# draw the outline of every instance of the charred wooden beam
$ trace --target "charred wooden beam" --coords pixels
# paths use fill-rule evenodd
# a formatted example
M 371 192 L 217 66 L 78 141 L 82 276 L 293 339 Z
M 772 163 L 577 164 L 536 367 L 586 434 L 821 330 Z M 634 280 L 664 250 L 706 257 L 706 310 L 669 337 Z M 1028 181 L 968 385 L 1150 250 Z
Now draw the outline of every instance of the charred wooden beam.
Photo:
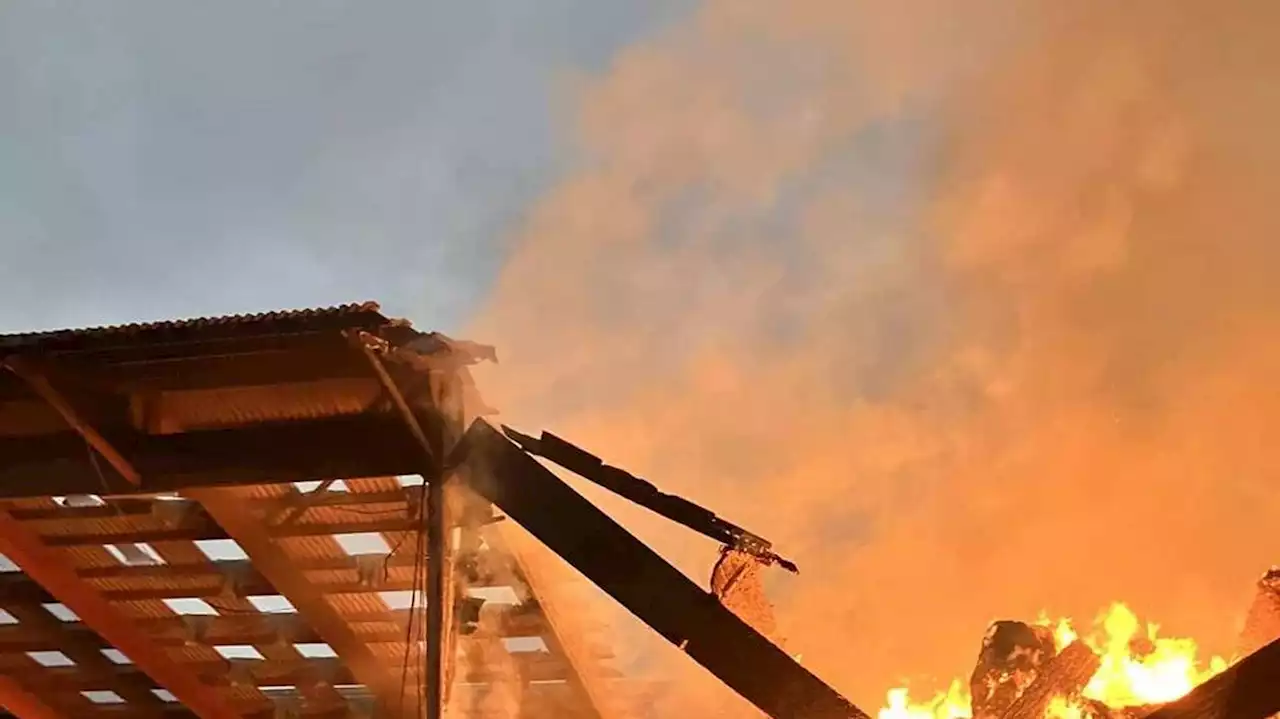
M 210 689 L 182 667 L 173 663 L 162 649 L 157 646 L 132 622 L 115 608 L 95 589 L 77 576 L 68 562 L 54 550 L 44 545 L 35 533 L 0 509 L 0 551 L 21 568 L 27 575 L 47 589 L 78 616 L 83 622 L 125 654 L 158 683 L 170 691 L 186 705 L 205 719 L 234 719 L 237 715 L 218 693 Z
M 1034 681 L 1025 689 L 1004 713 L 1002 719 L 1042 719 L 1051 699 L 1058 696 L 1071 697 L 1081 692 L 1102 664 L 1100 658 L 1084 643 L 1077 641 L 1070 644 L 1045 664 Z
M 866 719 L 865 714 L 723 606 L 718 601 L 528 455 L 518 449 L 489 424 L 477 420 L 464 438 L 469 451 L 469 484 L 670 642 L 677 646 L 763 712 L 778 719 Z
M 1194 689 L 1186 696 L 1147 715 L 1143 719 L 1265 719 L 1280 713 L 1280 640 L 1275 640 Z
M 83 438 L 73 432 L 50 436 L 0 438 L 0 498 L 85 494 L 160 493 L 190 488 L 313 481 L 334 477 L 353 478 L 420 473 L 420 451 L 394 416 L 365 414 L 332 418 L 261 423 L 227 429 L 203 430 L 165 435 L 146 435 L 135 431 L 111 437 L 118 452 L 129 459 L 143 481 L 135 486 L 109 466 L 97 467 L 85 457 Z
M 1019 621 L 1001 620 L 991 624 L 985 634 L 975 667 L 970 677 L 970 687 L 972 712 L 975 719 L 994 719 L 1002 716 L 1016 700 L 1025 686 L 1024 682 L 1031 681 L 1040 674 L 1055 655 L 1055 642 L 1052 628 L 1027 624 Z
M 87 520 L 98 520 L 106 518 L 152 516 L 158 503 L 171 502 L 176 500 L 145 497 L 120 496 L 102 498 L 104 504 L 91 506 L 17 507 L 10 508 L 10 513 L 14 518 L 25 521 L 40 520 L 55 520 L 61 522 Z M 407 487 L 388 491 L 366 492 L 336 492 L 312 493 L 307 495 L 306 508 L 363 508 L 369 505 L 408 505 L 416 502 L 417 488 Z M 256 510 L 274 509 L 282 511 L 296 506 L 297 494 L 272 499 L 246 498 L 246 503 Z

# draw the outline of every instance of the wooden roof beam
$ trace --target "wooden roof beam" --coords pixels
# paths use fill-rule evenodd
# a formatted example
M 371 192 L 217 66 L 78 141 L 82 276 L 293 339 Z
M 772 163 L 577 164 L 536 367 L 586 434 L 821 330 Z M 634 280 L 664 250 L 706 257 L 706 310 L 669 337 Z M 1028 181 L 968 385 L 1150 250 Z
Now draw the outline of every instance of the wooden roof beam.
M 0 675 L 0 705 L 9 713 L 21 719 L 63 719 L 63 715 L 52 708 L 36 695 L 27 690 L 17 681 L 11 677 Z
M 258 644 L 278 640 L 296 644 L 324 642 L 315 630 L 292 614 L 263 614 L 241 615 L 232 614 L 212 617 L 202 627 L 202 638 L 209 644 Z M 407 610 L 390 611 L 367 611 L 343 615 L 350 624 L 378 625 L 365 628 L 361 635 L 368 644 L 403 644 L 410 615 Z M 192 629 L 179 615 L 138 620 L 137 624 L 147 631 L 153 642 L 163 647 L 184 647 L 192 641 Z M 498 629 L 505 637 L 545 636 L 550 629 L 539 612 L 507 610 L 499 612 Z M 49 641 L 41 635 L 28 632 L 18 625 L 0 627 L 0 653 L 35 651 L 49 648 Z M 83 637 L 82 641 L 98 648 L 111 646 L 81 624 L 69 624 L 64 627 L 67 632 Z M 607 650 L 602 649 L 597 658 L 607 658 Z
M 208 583 L 198 586 L 171 586 L 112 589 L 100 590 L 104 598 L 116 602 L 139 601 L 187 598 L 214 600 L 223 595 L 227 587 L 228 575 L 207 574 L 198 578 L 205 579 Z M 369 594 L 378 592 L 409 591 L 415 587 L 411 578 L 405 577 L 385 580 L 373 585 L 367 585 L 356 581 L 313 583 L 315 591 L 322 594 Z M 21 601 L 42 602 L 56 601 L 55 597 L 36 583 L 25 581 L 16 576 L 10 578 L 0 575 L 0 596 Z M 276 585 L 258 569 L 245 576 L 237 578 L 234 585 L 237 592 L 243 595 L 268 595 L 275 594 Z
M 233 490 L 217 489 L 192 489 L 183 494 L 200 503 L 249 557 L 255 567 L 316 631 L 349 668 L 358 681 L 368 687 L 389 715 L 413 716 L 414 708 L 401 701 L 401 693 L 396 677 L 389 667 L 383 665 L 342 616 L 294 564 L 292 558 L 279 547 L 255 517 L 245 511 L 242 503 Z
M 102 653 L 103 648 L 86 633 L 69 630 L 68 625 L 53 616 L 39 604 L 12 601 L 8 597 L 0 602 L 0 606 L 15 618 L 23 627 L 40 632 L 53 641 L 57 647 L 82 669 L 104 673 L 113 673 L 117 665 Z M 151 683 L 137 674 L 129 674 L 121 677 L 114 690 L 129 703 L 131 712 L 138 716 L 153 716 L 165 705 L 151 690 Z
M 120 454 L 127 456 L 141 478 L 141 485 L 133 485 L 106 463 L 93 464 L 86 456 L 83 437 L 73 432 L 29 437 L 0 436 L 0 498 L 43 497 L 52 495 L 158 493 L 201 487 L 234 486 L 323 480 L 334 477 L 353 478 L 420 474 L 422 462 L 421 451 L 396 416 L 363 414 L 330 418 L 272 422 L 226 429 L 213 429 L 161 435 L 125 433 L 111 439 Z
M 320 679 L 336 686 L 346 684 L 364 684 L 338 658 L 308 659 L 305 664 L 293 661 L 255 661 L 252 680 L 258 686 L 295 686 Z M 34 664 L 32 670 L 12 672 L 8 675 L 17 678 L 30 690 L 115 690 L 121 678 L 140 675 L 137 667 L 129 665 L 116 666 L 111 672 L 77 672 L 66 676 L 52 673 Z M 541 652 L 520 652 L 509 655 L 518 669 L 517 674 L 527 681 L 563 681 L 569 670 L 563 657 Z M 184 663 L 186 667 L 210 683 L 230 683 L 227 660 L 215 659 Z M 501 682 L 507 677 L 506 673 L 493 671 L 490 667 L 476 667 L 461 674 L 460 679 L 469 683 Z M 425 675 L 416 667 L 410 666 L 407 675 L 407 689 L 412 692 Z M 397 690 L 401 680 L 400 669 L 393 671 Z M 402 713 L 414 718 L 413 707 L 406 706 Z M 613 678 L 622 676 L 615 672 Z
M 332 685 L 302 653 L 292 642 L 283 641 L 278 634 L 274 633 L 241 643 L 254 646 L 262 656 L 265 664 L 272 664 L 297 667 L 298 675 L 293 685 L 307 709 L 324 709 L 347 705 L 345 701 Z M 242 596 L 238 582 L 234 582 L 237 591 L 230 597 L 224 597 L 218 603 L 210 602 L 220 613 L 242 614 L 257 611 L 254 605 Z M 156 551 L 167 562 L 173 561 L 184 553 L 177 551 L 180 545 L 164 545 Z M 224 643 L 209 639 L 206 629 L 199 639 L 203 644 L 215 646 Z M 196 545 L 191 544 L 181 548 L 189 552 L 200 553 Z M 205 560 L 210 569 L 217 571 L 216 565 L 210 560 Z M 228 576 L 223 574 L 223 587 L 227 586 Z M 273 588 L 264 593 L 274 593 Z M 265 694 L 262 699 L 269 701 Z
M 11 508 L 10 512 L 15 518 L 23 520 L 45 520 L 70 521 L 125 517 L 148 516 L 155 514 L 155 505 L 160 502 L 183 504 L 170 498 L 127 496 L 101 496 L 102 504 L 87 506 L 28 506 Z M 402 505 L 415 503 L 421 487 L 412 486 L 391 490 L 368 492 L 348 492 L 332 491 L 299 495 L 289 494 L 279 498 L 248 498 L 255 508 L 262 507 L 283 511 L 296 506 L 302 497 L 306 497 L 307 509 L 359 507 L 370 505 Z
M 0 508 L 0 551 L 80 618 L 82 622 L 126 655 L 143 671 L 203 719 L 237 719 L 238 715 L 218 693 L 201 682 L 183 666 L 171 660 L 165 651 L 153 642 L 126 616 L 119 611 L 92 586 L 77 576 L 69 562 L 55 550 L 45 546 L 38 535 Z
M 32 391 L 57 412 L 84 440 L 89 446 L 111 465 L 122 478 L 135 487 L 141 485 L 141 478 L 134 467 L 94 428 L 65 395 L 54 386 L 47 370 L 41 369 L 22 357 L 11 356 L 3 360 L 3 366 L 24 381 Z
M 95 533 L 91 532 L 80 534 L 50 534 L 44 539 L 48 545 L 57 547 L 133 543 L 153 543 L 171 541 L 188 541 L 229 538 L 229 533 L 215 521 L 205 518 L 195 518 L 181 526 Z M 363 518 L 358 520 L 327 523 L 311 523 L 299 524 L 280 530 L 264 527 L 263 532 L 274 538 L 323 536 L 348 533 L 409 531 L 415 526 L 412 520 L 404 516 L 391 516 L 382 518 Z M 242 500 L 239 506 L 243 512 L 246 505 Z
M 0 551 L 78 616 L 88 626 L 130 658 L 138 667 L 204 719 L 232 719 L 238 715 L 220 695 L 205 685 L 180 665 L 171 661 L 164 650 L 155 644 L 126 616 L 121 613 L 90 584 L 77 576 L 73 565 L 56 550 L 46 546 L 39 534 L 0 508 Z M 58 411 L 72 428 L 130 484 L 136 487 L 141 484 L 141 477 L 135 467 L 92 426 L 70 398 L 54 387 L 46 372 L 19 358 L 9 356 L 2 364 L 23 379 L 33 391 Z

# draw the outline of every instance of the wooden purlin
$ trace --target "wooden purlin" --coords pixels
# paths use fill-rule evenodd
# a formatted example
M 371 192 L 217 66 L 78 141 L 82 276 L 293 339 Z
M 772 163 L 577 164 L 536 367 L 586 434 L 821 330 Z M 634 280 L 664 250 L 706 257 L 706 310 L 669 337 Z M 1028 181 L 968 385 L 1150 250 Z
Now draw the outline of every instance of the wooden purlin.
M 210 636 L 225 644 L 258 644 L 276 640 L 292 643 L 317 643 L 325 641 L 310 625 L 292 620 L 292 615 L 252 613 L 212 616 L 202 625 Z M 369 644 L 400 644 L 406 639 L 403 627 L 409 623 L 408 611 L 381 611 L 343 614 L 343 618 L 351 624 L 390 626 L 388 628 L 366 629 L 360 634 Z M 178 648 L 190 643 L 190 628 L 179 615 L 136 620 L 136 622 L 157 645 Z M 519 612 L 502 612 L 497 617 L 496 631 L 504 638 L 543 636 L 551 630 L 542 615 Z M 49 648 L 49 640 L 42 634 L 36 634 L 19 625 L 0 625 L 0 653 L 21 653 Z M 82 624 L 67 624 L 63 631 L 99 649 L 110 648 L 108 644 Z M 548 672 L 525 663 L 521 671 L 540 676 Z
M 236 714 L 223 697 L 205 687 L 185 668 L 168 662 L 164 651 L 121 614 L 92 586 L 77 576 L 72 565 L 42 541 L 41 537 L 0 508 L 0 550 L 20 567 L 29 577 L 47 590 L 101 636 L 111 642 L 148 673 L 151 678 L 174 694 L 204 719 L 229 719 Z M 9 357 L 3 360 L 4 368 L 18 376 L 84 440 L 90 453 L 97 453 L 114 468 L 117 473 L 133 486 L 140 484 L 140 475 L 130 462 L 100 434 L 71 396 L 51 381 L 49 367 L 36 367 L 21 358 Z M 137 712 L 145 714 L 150 703 L 144 699 Z M 79 653 L 82 647 L 71 645 L 66 650 Z M 134 687 L 121 687 L 127 694 L 134 694 Z
M 237 714 L 218 693 L 200 682 L 186 667 L 172 663 L 161 649 L 132 622 L 124 616 L 95 589 L 76 576 L 73 569 L 51 549 L 43 545 L 37 535 L 0 509 L 0 552 L 12 560 L 37 582 L 44 586 L 97 633 L 127 655 L 160 685 L 166 688 L 204 719 L 236 719 Z
M 279 634 L 273 633 L 256 636 L 236 643 L 255 647 L 262 655 L 265 664 L 294 665 L 299 666 L 299 680 L 294 685 L 308 708 L 327 710 L 343 704 L 343 700 L 328 682 L 323 680 L 315 668 L 307 663 L 292 643 L 279 641 Z M 210 598 L 209 603 L 220 613 L 241 614 L 256 611 L 252 604 L 240 596 L 239 588 L 232 575 L 224 574 L 222 578 L 224 591 L 217 599 Z M 204 554 L 193 544 L 183 545 L 163 545 L 156 550 L 167 564 L 180 559 L 182 554 Z M 263 696 L 264 703 L 270 704 L 270 700 Z M 206 558 L 208 565 L 214 564 Z
M 255 518 L 244 512 L 233 490 L 219 489 L 188 490 L 185 495 L 200 502 L 251 558 L 255 566 L 316 630 L 343 660 L 361 683 L 370 688 L 388 715 L 409 715 L 389 669 L 372 654 L 364 642 L 325 598 L 292 563 L 291 559 L 268 535 Z
M 21 719 L 64 719 L 65 715 L 55 710 L 39 697 L 27 690 L 11 677 L 0 676 L 0 706 L 10 714 Z
M 28 630 L 36 631 L 56 639 L 58 648 L 81 668 L 103 673 L 111 673 L 116 667 L 101 651 L 87 633 L 78 633 L 70 631 L 63 622 L 56 619 L 40 605 L 0 600 L 0 607 L 14 617 Z M 117 681 L 115 690 L 131 705 L 137 716 L 154 716 L 162 710 L 163 704 L 151 690 L 151 684 L 143 674 L 132 674 Z

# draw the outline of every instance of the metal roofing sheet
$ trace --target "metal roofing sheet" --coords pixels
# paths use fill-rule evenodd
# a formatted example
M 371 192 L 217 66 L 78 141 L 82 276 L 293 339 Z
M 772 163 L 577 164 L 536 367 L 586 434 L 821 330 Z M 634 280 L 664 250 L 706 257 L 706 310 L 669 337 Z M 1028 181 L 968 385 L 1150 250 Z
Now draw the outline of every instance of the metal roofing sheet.
M 336 321 L 357 326 L 371 323 L 377 325 L 399 323 L 381 316 L 379 305 L 373 301 L 327 307 L 196 318 L 73 329 L 65 329 L 0 335 L 0 349 L 12 351 L 70 340 L 80 343 L 98 340 L 118 341 L 165 339 L 209 333 L 228 334 L 273 334 L 283 331 L 296 331 Z

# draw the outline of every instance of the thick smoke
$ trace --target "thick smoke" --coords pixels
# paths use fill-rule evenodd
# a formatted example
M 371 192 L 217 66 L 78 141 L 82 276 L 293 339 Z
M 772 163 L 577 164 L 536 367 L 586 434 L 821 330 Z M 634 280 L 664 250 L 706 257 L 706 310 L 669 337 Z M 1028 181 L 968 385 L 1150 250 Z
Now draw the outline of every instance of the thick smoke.
M 547 427 L 768 537 L 800 562 L 803 574 L 771 582 L 789 650 L 859 703 L 878 706 L 886 688 L 908 677 L 922 689 L 969 670 L 985 625 L 995 617 L 1033 618 L 1041 609 L 1088 619 L 1110 600 L 1123 600 L 1173 633 L 1197 636 L 1210 650 L 1229 651 L 1254 579 L 1280 556 L 1280 120 L 1280 3 L 1239 1 L 1025 2 L 711 0 L 688 22 L 620 55 L 607 74 L 582 87 L 575 130 L 581 152 L 574 170 L 533 209 L 471 334 L 499 346 L 504 364 L 479 380 L 505 420 L 529 429 Z M 703 583 L 715 547 L 611 502 L 607 507 Z

